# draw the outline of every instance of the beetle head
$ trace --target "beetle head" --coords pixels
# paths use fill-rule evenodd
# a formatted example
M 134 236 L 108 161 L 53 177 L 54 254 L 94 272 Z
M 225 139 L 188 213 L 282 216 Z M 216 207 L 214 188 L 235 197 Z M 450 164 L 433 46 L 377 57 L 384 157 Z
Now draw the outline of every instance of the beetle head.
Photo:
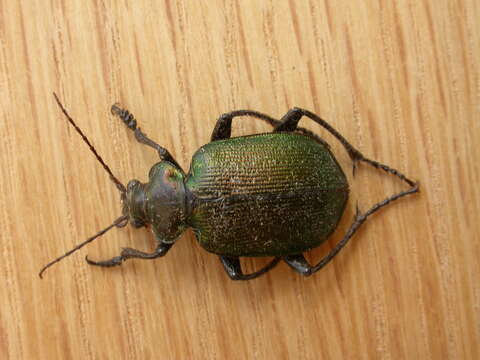
M 145 197 L 145 193 L 144 189 L 146 185 L 135 179 L 128 181 L 126 192 L 125 194 L 122 194 L 122 207 L 123 205 L 122 213 L 128 217 L 130 223 L 133 227 L 138 228 L 146 225 L 146 221 L 145 217 L 144 206 L 146 204 Z
M 174 242 L 185 228 L 186 210 L 186 194 L 183 180 L 185 175 L 181 169 L 167 161 L 163 161 L 153 166 L 149 172 L 149 183 L 143 184 L 136 180 L 131 180 L 128 184 L 127 188 L 116 178 L 85 135 L 66 111 L 55 93 L 54 94 L 55 100 L 69 122 L 75 129 L 107 172 L 121 194 L 121 199 L 123 206 L 123 215 L 118 218 L 110 225 L 68 251 L 63 255 L 53 260 L 43 267 L 39 273 L 41 278 L 46 269 L 72 254 L 115 227 L 124 227 L 129 221 L 135 228 L 151 224 L 156 237 L 165 243 Z

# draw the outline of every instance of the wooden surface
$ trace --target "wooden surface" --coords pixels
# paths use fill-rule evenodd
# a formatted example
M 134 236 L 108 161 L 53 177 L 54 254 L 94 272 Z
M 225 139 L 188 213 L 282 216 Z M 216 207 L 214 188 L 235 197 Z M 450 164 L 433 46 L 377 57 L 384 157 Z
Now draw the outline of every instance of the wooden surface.
M 480 246 L 479 242 L 480 182 L 480 4 L 477 0 L 338 1 L 88 1 L 28 1 L 0 0 L 0 154 L 2 173 L 0 180 L 0 355 L 9 359 L 275 359 L 358 359 L 480 359 Z M 306 280 L 282 264 L 266 276 L 250 282 L 230 282 L 216 257 L 202 250 L 189 230 L 165 258 L 154 261 L 130 261 L 115 269 L 92 268 L 84 263 L 85 254 L 97 259 L 117 255 L 121 246 L 152 249 L 151 234 L 130 227 L 113 231 L 48 271 L 43 281 L 36 274 L 44 264 L 107 225 L 121 213 L 118 192 L 80 138 L 68 126 L 54 102 L 52 91 L 56 91 L 71 113 L 122 182 L 136 177 L 142 181 L 157 158 L 153 151 L 136 143 L 131 133 L 109 114 L 109 105 L 119 100 L 135 114 L 145 132 L 169 149 L 186 169 L 195 149 L 208 141 L 217 116 L 232 109 L 251 108 L 279 117 L 294 105 L 311 109 L 329 121 L 366 155 L 384 162 L 421 181 L 421 194 L 402 200 L 374 216 L 329 266 Z M 393 178 L 362 167 L 353 182 L 353 195 L 340 229 L 327 244 L 311 252 L 308 259 L 315 262 L 338 241 L 352 217 L 357 199 L 362 209 L 404 186 Z M 269 130 L 266 126 L 250 119 L 241 119 L 234 124 L 236 135 Z M 344 168 L 350 172 L 348 157 L 326 133 L 303 119 L 303 124 L 322 134 L 332 144 Z M 249 271 L 266 263 L 266 259 L 243 261 Z

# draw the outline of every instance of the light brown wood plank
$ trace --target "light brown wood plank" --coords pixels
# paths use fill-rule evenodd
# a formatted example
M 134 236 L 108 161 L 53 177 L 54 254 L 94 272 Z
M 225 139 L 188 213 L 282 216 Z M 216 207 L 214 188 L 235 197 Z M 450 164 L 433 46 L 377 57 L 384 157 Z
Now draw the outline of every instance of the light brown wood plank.
M 480 5 L 477 0 L 403 1 L 182 1 L 0 1 L 0 218 L 0 354 L 7 359 L 139 359 L 156 358 L 195 359 L 349 358 L 480 359 L 480 250 L 478 216 L 480 209 L 480 64 Z M 282 264 L 258 281 L 230 282 L 216 257 L 202 250 L 189 230 L 165 258 L 154 261 L 130 261 L 116 269 L 89 268 L 82 259 L 87 254 L 96 259 L 117 255 L 122 245 L 146 249 L 154 247 L 148 232 L 128 228 L 114 231 L 49 270 L 42 282 L 36 275 L 42 266 L 111 222 L 121 211 L 118 192 L 77 134 L 67 125 L 51 94 L 56 92 L 116 175 L 125 182 L 132 178 L 146 180 L 149 167 L 158 160 L 154 152 L 136 143 L 132 135 L 109 112 L 110 105 L 118 100 L 134 113 L 144 131 L 170 150 L 185 169 L 194 151 L 208 140 L 218 115 L 234 109 L 249 108 L 280 117 L 292 106 L 306 107 L 326 119 L 366 155 L 390 165 L 421 181 L 421 194 L 404 199 L 372 217 L 340 255 L 321 272 L 305 280 Z M 352 181 L 353 195 L 339 230 L 326 245 L 311 252 L 308 259 L 315 262 L 337 242 L 353 216 L 356 200 L 363 209 L 402 187 L 395 179 L 363 167 Z M 268 131 L 268 126 L 244 118 L 235 123 L 234 135 Z M 351 163 L 333 139 L 305 119 L 302 124 L 326 136 L 348 173 Z M 266 259 L 244 260 L 249 271 L 262 265 Z

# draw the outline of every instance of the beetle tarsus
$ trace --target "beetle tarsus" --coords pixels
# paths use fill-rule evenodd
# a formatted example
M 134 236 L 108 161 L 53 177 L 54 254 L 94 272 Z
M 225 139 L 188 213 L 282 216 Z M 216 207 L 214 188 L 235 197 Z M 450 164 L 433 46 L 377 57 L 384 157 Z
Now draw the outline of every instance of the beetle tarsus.
M 87 255 L 85 258 L 88 264 L 98 266 L 107 267 L 111 267 L 121 265 L 121 263 L 129 259 L 136 258 L 149 260 L 164 256 L 166 254 L 173 244 L 160 243 L 154 251 L 150 253 L 147 253 L 136 249 L 130 248 L 123 248 L 120 255 L 112 258 L 108 260 L 100 261 L 96 261 L 90 260 Z
M 117 103 L 111 106 L 111 110 L 112 114 L 118 116 L 126 125 L 130 130 L 134 131 L 135 137 L 137 141 L 154 149 L 157 151 L 161 160 L 165 160 L 170 162 L 179 168 L 181 168 L 171 154 L 164 148 L 154 141 L 149 138 L 146 134 L 141 131 L 140 127 L 137 127 L 137 121 L 133 115 L 128 110 L 124 109 Z
M 127 110 L 121 107 L 119 103 L 115 103 L 111 108 L 111 112 L 112 114 L 117 116 L 124 122 L 126 126 L 132 130 L 135 130 L 137 126 L 137 122 L 134 116 Z

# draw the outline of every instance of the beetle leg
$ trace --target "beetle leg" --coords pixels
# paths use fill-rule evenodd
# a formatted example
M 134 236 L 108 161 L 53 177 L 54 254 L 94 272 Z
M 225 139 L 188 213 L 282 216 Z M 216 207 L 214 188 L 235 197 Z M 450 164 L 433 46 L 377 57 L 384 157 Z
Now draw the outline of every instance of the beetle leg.
M 368 210 L 362 214 L 357 207 L 357 211 L 355 218 L 347 232 L 339 243 L 316 265 L 311 268 L 312 273 L 316 272 L 326 265 L 347 243 L 360 226 L 366 221 L 367 217 L 393 201 L 407 195 L 415 193 L 419 191 L 419 187 L 418 183 L 408 178 L 397 170 L 376 161 L 364 157 L 362 153 L 355 148 L 336 130 L 332 126 L 315 114 L 307 110 L 299 108 L 293 108 L 282 118 L 282 122 L 275 127 L 274 131 L 296 131 L 298 123 L 302 116 L 306 116 L 323 127 L 333 135 L 343 145 L 353 162 L 353 170 L 355 171 L 356 164 L 361 161 L 366 163 L 376 168 L 396 176 L 411 187 L 407 190 L 396 193 L 375 204 Z M 300 270 L 308 262 L 302 263 L 298 256 L 291 261 L 286 263 L 295 268 L 300 266 Z
M 273 126 L 277 126 L 280 122 L 277 120 L 265 114 L 256 111 L 250 110 L 237 110 L 222 115 L 218 118 L 215 126 L 211 136 L 211 141 L 212 141 L 230 138 L 231 134 L 232 121 L 234 117 L 245 116 L 249 116 L 261 119 Z
M 180 166 L 169 152 L 169 151 L 158 144 L 149 138 L 141 130 L 137 125 L 137 121 L 133 115 L 128 110 L 121 108 L 119 104 L 114 104 L 111 108 L 112 114 L 118 116 L 125 124 L 128 128 L 134 131 L 135 137 L 137 141 L 154 149 L 158 152 L 160 159 L 168 161 L 180 168 Z
M 313 273 L 312 270 L 312 266 L 310 265 L 302 254 L 297 254 L 295 255 L 291 255 L 285 256 L 283 260 L 293 269 L 299 273 L 305 276 L 309 276 Z
M 256 118 L 262 120 L 266 122 L 275 128 L 281 125 L 282 121 L 273 118 L 265 114 L 251 110 L 239 110 L 221 115 L 218 119 L 214 129 L 212 133 L 211 140 L 212 141 L 230 138 L 231 132 L 232 121 L 234 117 L 243 116 L 248 116 Z M 307 129 L 300 127 L 296 127 L 295 132 L 303 134 L 312 138 L 316 141 L 324 145 L 325 147 L 330 148 L 329 144 L 317 135 Z
M 139 250 L 131 248 L 123 248 L 121 254 L 108 260 L 100 261 L 93 261 L 86 257 L 86 261 L 91 265 L 106 267 L 110 267 L 120 265 L 124 261 L 128 259 L 134 258 L 147 259 L 155 259 L 163 256 L 166 254 L 173 244 L 160 243 L 153 253 L 149 253 L 143 252 Z
M 306 116 L 323 127 L 328 131 L 336 138 L 337 138 L 344 147 L 352 160 L 354 164 L 354 170 L 357 162 L 362 161 L 371 165 L 372 166 L 383 170 L 398 177 L 407 183 L 413 188 L 416 184 L 415 182 L 409 179 L 398 171 L 376 161 L 364 157 L 362 153 L 351 145 L 341 134 L 328 123 L 317 115 L 307 110 L 295 107 L 289 110 L 286 115 L 282 117 L 281 123 L 275 127 L 274 131 L 293 131 L 297 129 L 297 125 L 302 116 Z
M 248 116 L 256 118 L 262 120 L 266 122 L 275 128 L 281 125 L 282 121 L 273 118 L 265 114 L 256 111 L 250 110 L 237 110 L 221 115 L 218 119 L 212 133 L 211 140 L 212 141 L 230 138 L 231 134 L 232 121 L 234 117 L 244 116 Z M 296 127 L 295 132 L 303 134 L 312 138 L 316 141 L 324 145 L 325 147 L 330 148 L 327 142 L 309 130 L 301 127 Z
M 217 121 L 211 136 L 211 141 L 230 138 L 231 136 L 231 129 L 232 121 L 233 117 L 229 114 L 222 114 Z
M 378 169 L 381 169 L 386 172 L 398 177 L 403 181 L 410 185 L 410 191 L 401 193 L 403 194 L 399 197 L 418 191 L 418 184 L 398 171 L 386 165 L 364 157 L 362 153 L 351 145 L 340 133 L 324 120 L 315 114 L 307 110 L 299 108 L 293 108 L 287 112 L 287 113 L 282 119 L 282 123 L 275 127 L 274 131 L 294 131 L 297 127 L 298 122 L 302 116 L 306 116 L 323 127 L 339 140 L 346 150 L 354 164 L 360 161 L 364 162 Z
M 274 128 L 274 132 L 282 132 L 280 131 L 288 132 L 292 132 L 296 130 L 299 121 L 303 115 L 303 113 L 296 108 L 293 108 L 288 111 L 281 119 L 279 124 Z
M 361 213 L 357 204 L 356 211 L 354 220 L 342 239 L 335 246 L 331 251 L 314 266 L 310 266 L 304 258 L 304 264 L 298 255 L 294 255 L 291 261 L 287 261 L 289 257 L 288 255 L 285 260 L 290 266 L 300 272 L 298 269 L 305 268 L 305 264 L 310 267 L 311 274 L 317 272 L 330 262 L 348 242 L 361 225 L 366 221 L 368 217 L 391 202 L 400 198 L 418 191 L 418 184 L 414 184 L 410 189 L 397 193 L 375 204 L 368 210 L 364 213 Z
M 239 258 L 235 257 L 219 256 L 220 259 L 227 273 L 232 280 L 248 280 L 253 279 L 259 276 L 264 274 L 276 266 L 281 259 L 280 257 L 276 257 L 268 264 L 263 268 L 253 273 L 249 274 L 243 274 L 240 263 Z

